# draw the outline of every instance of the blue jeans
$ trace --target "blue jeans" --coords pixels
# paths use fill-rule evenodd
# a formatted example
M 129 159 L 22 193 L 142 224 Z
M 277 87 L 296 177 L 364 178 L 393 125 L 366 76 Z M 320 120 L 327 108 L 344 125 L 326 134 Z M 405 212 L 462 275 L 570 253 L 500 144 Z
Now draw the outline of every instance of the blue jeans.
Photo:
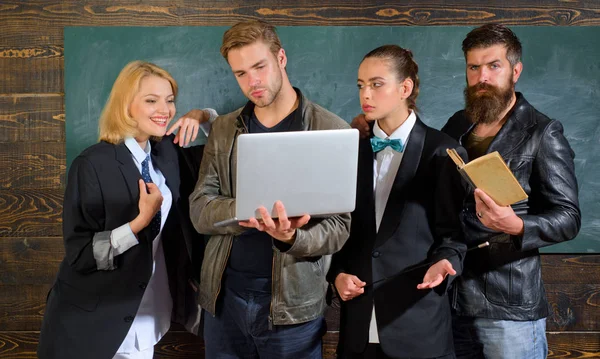
M 204 319 L 204 336 L 207 359 L 253 359 L 257 358 L 266 359 L 318 359 L 322 358 L 322 337 L 326 331 L 325 321 L 323 317 L 304 323 L 291 325 L 275 325 L 269 330 L 268 320 L 271 298 L 271 293 L 248 289 L 239 293 L 223 285 L 222 296 L 219 300 L 215 318 L 207 313 Z
M 456 358 L 461 359 L 477 359 L 481 358 L 490 359 L 546 359 L 548 352 L 548 347 L 545 333 L 546 323 L 545 318 L 534 321 L 515 321 L 453 316 L 453 332 Z

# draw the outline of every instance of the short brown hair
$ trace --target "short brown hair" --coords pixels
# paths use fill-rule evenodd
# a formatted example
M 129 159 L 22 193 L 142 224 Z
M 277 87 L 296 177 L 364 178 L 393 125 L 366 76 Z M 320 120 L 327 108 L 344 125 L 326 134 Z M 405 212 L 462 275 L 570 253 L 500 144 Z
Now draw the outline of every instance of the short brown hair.
M 223 57 L 227 60 L 229 51 L 235 49 L 252 44 L 258 41 L 261 41 L 269 46 L 272 53 L 276 55 L 282 47 L 281 42 L 277 34 L 274 26 L 259 20 L 250 20 L 252 21 L 239 22 L 233 26 L 224 33 L 222 45 L 220 50 Z
M 485 24 L 470 31 L 467 35 L 462 44 L 462 48 L 465 58 L 466 58 L 468 51 L 478 48 L 486 48 L 491 46 L 500 44 L 505 46 L 507 50 L 507 58 L 512 67 L 521 61 L 522 51 L 521 42 L 511 29 L 501 24 Z
M 363 61 L 368 58 L 378 58 L 388 61 L 391 69 L 395 73 L 397 78 L 402 81 L 409 77 L 412 80 L 414 85 L 411 95 L 407 98 L 408 108 L 417 112 L 416 102 L 419 92 L 418 64 L 414 61 L 412 52 L 397 45 L 383 45 L 371 51 L 366 55 L 364 56 Z
M 107 101 L 100 116 L 99 125 L 99 141 L 105 141 L 113 144 L 117 144 L 123 141 L 127 136 L 135 136 L 137 132 L 137 122 L 130 116 L 129 107 L 139 90 L 142 79 L 148 76 L 156 76 L 165 79 L 170 82 L 175 98 L 178 91 L 178 87 L 176 82 L 170 74 L 165 70 L 152 63 L 141 61 L 134 61 L 129 63 L 122 69 L 114 83 Z

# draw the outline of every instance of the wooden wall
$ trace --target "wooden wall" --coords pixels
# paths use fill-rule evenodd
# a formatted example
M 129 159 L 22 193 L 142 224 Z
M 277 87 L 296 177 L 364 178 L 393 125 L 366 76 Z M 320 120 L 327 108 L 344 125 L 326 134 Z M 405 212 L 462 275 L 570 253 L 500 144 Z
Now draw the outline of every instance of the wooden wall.
M 64 66 L 63 30 L 65 26 L 175 26 L 230 25 L 242 19 L 261 18 L 278 25 L 477 25 L 489 22 L 500 22 L 511 25 L 572 26 L 600 26 L 600 2 L 596 0 L 460 0 L 387 1 L 365 0 L 299 0 L 286 2 L 281 0 L 248 1 L 232 0 L 193 1 L 189 0 L 153 1 L 102 1 L 14 0 L 0 2 L 0 358 L 34 358 L 46 294 L 53 280 L 63 253 L 61 233 L 62 199 L 65 179 Z M 548 339 L 552 358 L 600 357 L 600 255 L 543 255 L 544 277 L 552 312 L 548 320 Z M 201 340 L 175 329 L 164 338 L 157 352 L 156 358 L 200 358 Z M 332 359 L 336 341 L 336 311 L 328 312 L 330 330 L 325 339 L 326 357 Z

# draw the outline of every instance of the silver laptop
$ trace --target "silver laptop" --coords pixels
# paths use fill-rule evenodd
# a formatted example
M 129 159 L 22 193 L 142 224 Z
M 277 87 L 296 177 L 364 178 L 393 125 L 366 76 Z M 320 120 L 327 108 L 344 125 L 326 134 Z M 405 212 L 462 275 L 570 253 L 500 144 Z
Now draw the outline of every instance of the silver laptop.
M 280 199 L 285 207 L 288 218 L 308 214 L 314 217 L 325 215 L 352 212 L 355 207 L 357 175 L 359 132 L 355 129 L 304 131 L 250 134 L 243 134 L 238 137 L 237 154 L 236 217 L 213 224 L 217 226 L 225 226 L 254 217 L 260 218 L 256 208 L 264 206 L 275 219 L 278 215 L 273 210 L 273 204 Z

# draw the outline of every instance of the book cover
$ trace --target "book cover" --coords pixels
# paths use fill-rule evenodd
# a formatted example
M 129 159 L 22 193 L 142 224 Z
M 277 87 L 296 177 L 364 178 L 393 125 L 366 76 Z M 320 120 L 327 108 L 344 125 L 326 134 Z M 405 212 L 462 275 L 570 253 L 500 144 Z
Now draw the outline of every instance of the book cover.
M 500 206 L 507 206 L 528 198 L 525 192 L 506 164 L 501 156 L 497 151 L 487 154 L 465 164 L 463 160 L 454 149 L 447 149 L 448 154 L 457 166 L 459 171 L 465 180 L 475 188 L 479 188 L 487 194 Z

